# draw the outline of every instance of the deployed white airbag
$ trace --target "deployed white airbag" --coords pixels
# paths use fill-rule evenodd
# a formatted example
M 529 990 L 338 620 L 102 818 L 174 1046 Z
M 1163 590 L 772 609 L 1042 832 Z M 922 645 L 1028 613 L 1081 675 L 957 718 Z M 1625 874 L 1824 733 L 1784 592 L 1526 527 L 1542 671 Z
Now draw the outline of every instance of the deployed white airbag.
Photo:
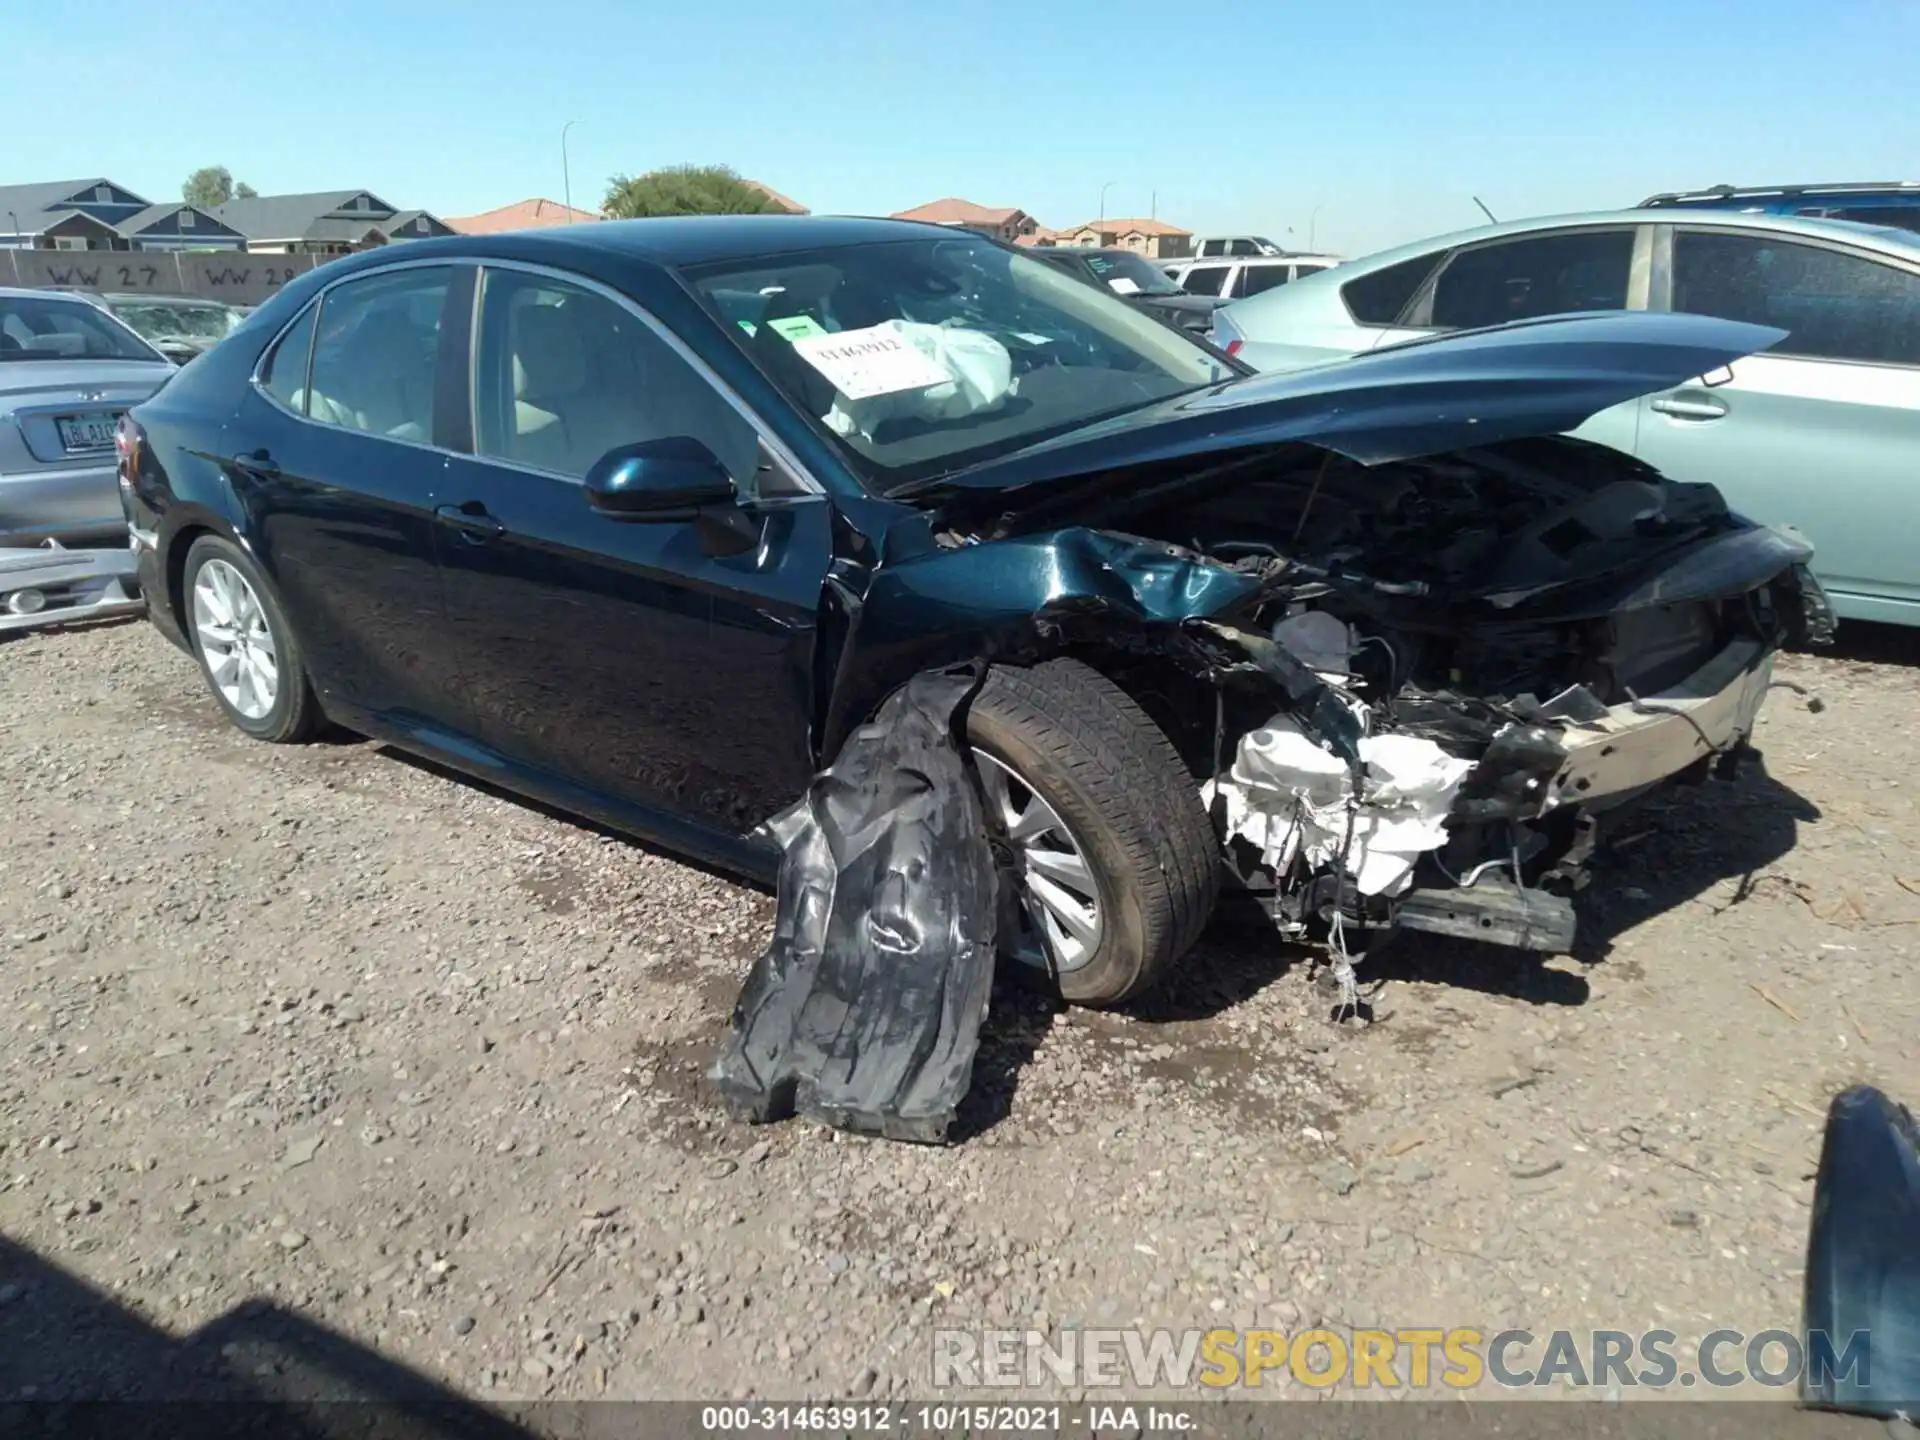
M 1012 391 L 1012 365 L 1008 350 L 989 334 L 963 327 L 890 320 L 865 329 L 805 336 L 793 341 L 793 350 L 832 383 L 838 393 L 824 422 L 838 434 L 871 437 L 877 426 L 889 419 L 908 417 L 932 421 L 950 421 L 1000 408 Z
M 1367 782 L 1357 800 L 1348 766 L 1307 736 L 1291 718 L 1282 715 L 1242 738 L 1229 773 L 1203 786 L 1202 797 L 1210 806 L 1216 793 L 1224 799 L 1229 834 L 1243 838 L 1261 852 L 1265 864 L 1279 877 L 1301 853 L 1315 869 L 1338 862 L 1352 825 L 1346 867 L 1363 895 L 1400 894 L 1408 887 L 1417 856 L 1446 843 L 1445 819 L 1455 794 L 1473 764 L 1448 755 L 1430 740 L 1394 735 L 1367 737 L 1358 744 Z

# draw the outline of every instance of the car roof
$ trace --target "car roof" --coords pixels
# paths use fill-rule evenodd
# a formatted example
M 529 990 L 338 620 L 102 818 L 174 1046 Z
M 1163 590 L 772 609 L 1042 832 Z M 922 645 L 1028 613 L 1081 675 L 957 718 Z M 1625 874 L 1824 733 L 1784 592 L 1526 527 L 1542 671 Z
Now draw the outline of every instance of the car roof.
M 468 255 L 484 258 L 510 245 L 513 258 L 529 259 L 547 254 L 557 261 L 587 253 L 641 260 L 668 267 L 761 257 L 862 244 L 956 236 L 985 240 L 971 231 L 917 222 L 863 217 L 773 215 L 673 217 L 591 222 L 482 236 L 454 236 L 407 242 L 405 256 Z M 396 258 L 389 246 L 366 254 Z
M 166 293 L 140 292 L 102 292 L 101 298 L 110 302 L 130 302 L 172 304 L 187 304 L 220 308 L 231 308 L 226 302 L 205 297 Z
M 1790 201 L 1801 196 L 1831 196 L 1892 199 L 1911 198 L 1920 191 L 1920 180 L 1869 182 L 1822 182 L 1740 187 L 1724 184 L 1691 191 L 1661 192 L 1641 202 L 1642 208 L 1689 204 L 1714 204 L 1741 199 L 1774 199 L 1778 201 Z
M 0 286 L 0 298 L 30 298 L 64 300 L 76 303 L 90 303 L 87 292 L 46 287 L 10 287 Z

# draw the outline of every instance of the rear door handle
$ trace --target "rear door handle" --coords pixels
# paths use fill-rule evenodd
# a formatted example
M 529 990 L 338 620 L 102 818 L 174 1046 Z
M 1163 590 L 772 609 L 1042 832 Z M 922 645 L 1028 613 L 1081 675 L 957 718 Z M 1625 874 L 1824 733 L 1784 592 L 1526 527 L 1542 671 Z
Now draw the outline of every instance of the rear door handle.
M 1710 421 L 1724 417 L 1728 412 L 1728 405 L 1714 396 L 1696 396 L 1668 395 L 1650 401 L 1650 408 L 1659 413 L 1682 419 L 1697 421 Z
M 437 519 L 457 530 L 466 543 L 478 545 L 487 544 L 503 535 L 506 527 L 486 511 L 484 504 L 478 501 L 468 501 L 459 506 L 449 505 L 437 506 L 434 513 Z
M 265 478 L 274 478 L 280 475 L 280 468 L 264 448 L 250 453 L 242 453 L 233 457 L 231 464 L 241 471 Z

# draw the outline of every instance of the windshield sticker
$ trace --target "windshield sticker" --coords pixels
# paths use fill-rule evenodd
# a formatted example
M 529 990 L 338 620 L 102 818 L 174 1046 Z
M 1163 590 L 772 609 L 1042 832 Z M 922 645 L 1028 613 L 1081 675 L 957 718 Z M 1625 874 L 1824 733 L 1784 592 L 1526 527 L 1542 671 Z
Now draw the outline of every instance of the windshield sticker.
M 890 321 L 874 327 L 804 337 L 793 342 L 793 351 L 820 372 L 842 396 L 855 400 L 922 389 L 951 382 L 953 377 L 945 368 L 908 342 Z
M 1113 276 L 1108 279 L 1108 283 L 1112 290 L 1121 295 L 1130 295 L 1139 293 L 1140 288 L 1137 282 L 1129 277 L 1121 276 Z
M 798 315 L 768 320 L 767 325 L 776 333 L 791 342 L 807 337 L 824 335 L 829 333 L 810 316 Z

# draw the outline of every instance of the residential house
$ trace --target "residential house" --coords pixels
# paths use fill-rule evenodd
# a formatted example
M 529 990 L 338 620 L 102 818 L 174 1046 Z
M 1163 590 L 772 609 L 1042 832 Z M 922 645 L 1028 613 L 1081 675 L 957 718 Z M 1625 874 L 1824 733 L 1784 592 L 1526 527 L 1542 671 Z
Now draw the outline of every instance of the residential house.
M 1189 255 L 1192 250 L 1192 232 L 1156 219 L 1125 218 L 1111 219 L 1105 218 L 1059 233 L 1059 244 L 1126 249 L 1154 259 L 1174 259 Z
M 531 198 L 472 215 L 448 218 L 445 224 L 459 234 L 482 235 L 600 221 L 599 213 L 570 208 L 551 199 Z
M 789 214 L 806 215 L 811 213 L 807 208 L 766 184 L 756 180 L 747 179 L 743 181 L 745 185 L 763 195 Z
M 121 221 L 114 227 L 133 250 L 242 250 L 245 246 L 245 237 L 237 230 L 221 222 L 205 209 L 180 203 L 150 205 Z
M 1035 219 L 1019 208 L 982 206 L 963 199 L 948 197 L 894 214 L 892 218 L 971 229 L 1005 242 L 1016 243 L 1023 237 L 1037 234 L 1041 228 Z
M 0 186 L 0 247 L 70 250 L 132 248 L 129 240 L 115 226 L 149 207 L 149 201 L 103 177 L 89 179 Z
M 215 208 L 215 218 L 244 235 L 249 253 L 300 253 L 343 254 L 395 241 L 453 234 L 453 229 L 427 211 L 399 210 L 367 190 L 351 190 L 235 198 Z

